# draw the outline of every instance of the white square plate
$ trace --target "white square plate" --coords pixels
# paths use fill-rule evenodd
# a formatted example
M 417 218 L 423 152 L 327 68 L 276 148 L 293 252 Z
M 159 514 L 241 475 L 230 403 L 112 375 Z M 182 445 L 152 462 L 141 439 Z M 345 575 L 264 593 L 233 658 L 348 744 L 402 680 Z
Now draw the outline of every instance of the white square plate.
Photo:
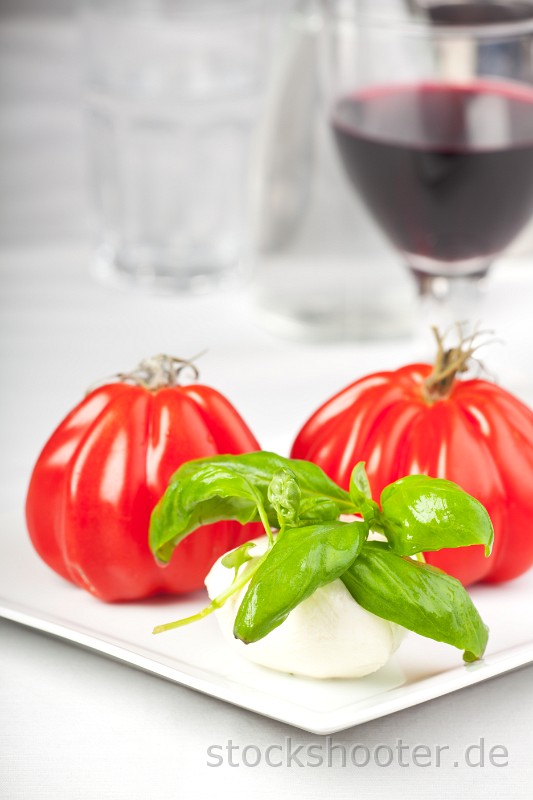
M 206 594 L 199 593 L 187 601 L 171 598 L 116 605 L 104 604 L 56 575 L 43 564 L 32 549 L 21 517 L 12 515 L 0 517 L 0 616 L 65 639 L 196 690 L 313 733 L 329 734 L 397 711 L 493 677 L 533 661 L 533 571 L 508 584 L 474 587 L 471 594 L 491 633 L 485 659 L 470 665 L 463 665 L 461 651 L 410 633 L 388 665 L 375 674 L 362 679 L 320 681 L 279 673 L 248 663 L 230 650 L 219 632 L 213 616 L 189 627 L 155 636 L 151 634 L 154 625 L 194 613 L 206 604 Z

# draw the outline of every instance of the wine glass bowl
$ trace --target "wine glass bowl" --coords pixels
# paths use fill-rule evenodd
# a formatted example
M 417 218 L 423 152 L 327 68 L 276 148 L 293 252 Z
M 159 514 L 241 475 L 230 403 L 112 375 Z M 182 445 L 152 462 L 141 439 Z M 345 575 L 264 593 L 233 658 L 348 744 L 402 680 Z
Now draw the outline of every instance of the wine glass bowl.
M 386 236 L 402 256 L 416 280 L 420 294 L 431 301 L 472 300 L 464 285 L 476 286 L 494 261 L 516 238 L 533 216 L 533 7 L 521 1 L 511 14 L 513 3 L 480 4 L 475 2 L 428 5 L 418 16 L 401 21 L 379 18 L 372 14 L 347 14 L 345 4 L 329 3 L 329 59 L 330 117 L 336 145 L 347 177 Z M 451 308 L 451 316 L 464 315 L 465 308 Z M 481 6 L 493 8 L 484 18 Z M 455 24 L 452 10 L 460 10 Z

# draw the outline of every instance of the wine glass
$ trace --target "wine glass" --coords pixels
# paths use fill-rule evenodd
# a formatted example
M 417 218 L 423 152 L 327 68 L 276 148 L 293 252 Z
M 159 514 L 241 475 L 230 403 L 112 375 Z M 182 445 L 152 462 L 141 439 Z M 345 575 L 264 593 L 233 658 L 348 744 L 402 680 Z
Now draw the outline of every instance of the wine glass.
M 415 280 L 428 321 L 445 324 L 473 316 L 479 289 L 493 260 L 516 239 L 533 215 L 533 5 L 526 2 L 402 2 L 404 17 L 381 16 L 347 0 L 324 0 L 327 50 L 327 80 L 331 126 L 344 171 L 377 223 L 403 258 Z

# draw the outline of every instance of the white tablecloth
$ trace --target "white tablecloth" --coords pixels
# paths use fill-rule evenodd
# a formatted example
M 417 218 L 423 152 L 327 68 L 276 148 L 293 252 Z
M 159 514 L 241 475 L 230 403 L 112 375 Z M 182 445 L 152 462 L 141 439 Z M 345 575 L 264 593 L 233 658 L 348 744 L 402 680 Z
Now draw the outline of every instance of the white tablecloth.
M 508 767 L 471 767 L 444 762 L 440 767 L 402 767 L 397 761 L 385 769 L 372 761 L 366 767 L 342 766 L 341 755 L 333 756 L 332 767 L 246 765 L 211 767 L 207 749 L 212 745 L 265 748 L 291 740 L 293 748 L 326 741 L 245 712 L 7 622 L 2 622 L 0 660 L 0 785 L 6 798 L 110 798 L 245 797 L 267 798 L 273 794 L 310 799 L 329 791 L 339 798 L 424 797 L 529 798 L 533 781 L 530 753 L 533 745 L 533 667 L 333 736 L 333 742 L 349 746 L 360 743 L 370 748 L 424 745 L 450 747 L 460 754 L 483 739 L 487 748 L 502 744 L 509 752 Z M 31 467 L 50 431 L 94 379 L 134 366 L 142 356 L 163 351 L 190 356 L 208 346 L 208 352 L 199 362 L 203 379 L 228 395 L 254 429 L 263 446 L 286 453 L 300 424 L 325 396 L 370 369 L 395 366 L 413 355 L 414 346 L 404 342 L 387 346 L 343 344 L 323 346 L 288 343 L 256 328 L 245 293 L 227 292 L 202 298 L 159 298 L 133 294 L 100 285 L 89 277 L 85 248 L 66 246 L 4 247 L 1 253 L 2 298 L 1 345 L 2 385 L 0 503 L 3 510 L 21 508 Z

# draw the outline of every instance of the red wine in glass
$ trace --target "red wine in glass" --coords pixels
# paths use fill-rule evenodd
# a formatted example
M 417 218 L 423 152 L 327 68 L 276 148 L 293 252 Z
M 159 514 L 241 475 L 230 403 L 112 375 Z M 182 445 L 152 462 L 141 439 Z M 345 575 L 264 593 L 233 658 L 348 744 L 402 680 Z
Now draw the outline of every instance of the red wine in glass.
M 422 83 L 374 87 L 342 97 L 333 107 L 332 122 L 335 137 L 346 172 L 373 215 L 395 246 L 404 252 L 411 267 L 435 274 L 471 274 L 484 266 L 513 240 L 533 215 L 533 90 L 517 83 L 495 80 L 477 79 L 468 84 Z

